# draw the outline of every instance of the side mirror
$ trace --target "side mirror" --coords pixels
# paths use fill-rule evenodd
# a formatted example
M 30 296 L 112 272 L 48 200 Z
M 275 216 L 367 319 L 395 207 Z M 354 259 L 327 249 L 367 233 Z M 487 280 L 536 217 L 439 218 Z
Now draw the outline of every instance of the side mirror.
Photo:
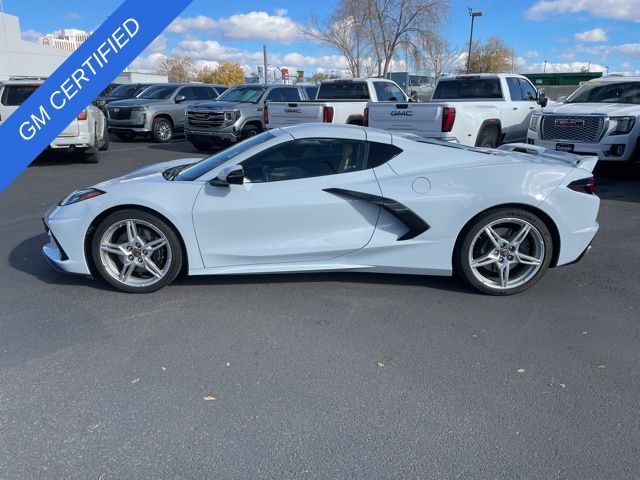
M 560 96 L 559 98 L 558 96 L 557 102 L 559 103 L 563 103 L 567 98 L 567 96 Z
M 175 97 L 175 103 L 181 103 L 185 101 L 186 99 L 187 98 L 183 95 L 179 95 Z
M 412 90 L 410 94 L 409 101 L 412 102 L 418 102 L 419 100 L 418 93 L 414 90 Z
M 538 90 L 538 94 L 537 103 L 543 108 L 547 106 L 548 102 L 548 98 L 546 97 L 546 93 L 545 89 L 540 89 Z
M 214 186 L 222 186 L 227 187 L 233 184 L 240 185 L 244 184 L 244 173 L 242 165 L 234 165 L 229 167 L 223 168 L 218 175 L 218 176 L 211 180 L 209 183 Z

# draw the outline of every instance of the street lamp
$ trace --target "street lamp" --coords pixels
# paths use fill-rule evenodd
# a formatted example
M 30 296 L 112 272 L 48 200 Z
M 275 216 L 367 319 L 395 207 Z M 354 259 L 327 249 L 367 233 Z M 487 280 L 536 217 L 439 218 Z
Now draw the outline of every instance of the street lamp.
M 544 69 L 543 73 L 547 74 L 546 73 L 546 69 L 548 61 L 546 60 L 544 60 Z
M 470 61 L 472 46 L 473 33 L 474 25 L 474 21 L 475 17 L 479 17 L 484 14 L 480 11 L 474 12 L 472 8 L 468 7 L 468 12 L 471 18 L 471 27 L 470 32 L 469 47 L 467 63 L 467 74 L 470 73 Z

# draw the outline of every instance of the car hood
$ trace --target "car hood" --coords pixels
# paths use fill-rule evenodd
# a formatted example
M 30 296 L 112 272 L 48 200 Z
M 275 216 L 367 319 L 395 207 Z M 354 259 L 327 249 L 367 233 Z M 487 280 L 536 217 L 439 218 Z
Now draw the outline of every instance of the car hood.
M 244 108 L 249 107 L 257 107 L 259 104 L 247 103 L 232 102 L 220 101 L 206 101 L 190 105 L 189 108 L 192 110 L 232 110 Z
M 165 103 L 174 103 L 170 100 L 162 99 L 146 99 L 134 98 L 132 99 L 116 100 L 109 103 L 110 106 L 117 107 L 129 107 L 141 105 L 147 105 Z
M 95 185 L 96 188 L 107 188 L 114 185 L 134 182 L 138 181 L 161 180 L 165 180 L 162 176 L 162 172 L 173 167 L 194 163 L 202 160 L 201 156 L 196 158 L 185 158 L 149 165 L 133 171 L 122 176 Z
M 577 115 L 595 115 L 618 116 L 637 116 L 640 111 L 640 105 L 621 104 L 585 103 L 560 103 L 544 109 L 542 114 Z

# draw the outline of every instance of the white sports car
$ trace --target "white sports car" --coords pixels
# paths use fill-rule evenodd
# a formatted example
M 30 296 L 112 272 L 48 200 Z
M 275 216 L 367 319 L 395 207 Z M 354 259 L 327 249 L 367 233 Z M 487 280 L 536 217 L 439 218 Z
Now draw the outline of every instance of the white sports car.
M 267 131 L 205 159 L 184 159 L 148 166 L 123 176 L 71 194 L 47 212 L 44 221 L 51 240 L 42 250 L 52 265 L 66 272 L 96 275 L 125 292 L 152 292 L 172 282 L 181 271 L 190 275 L 336 271 L 360 271 L 436 275 L 457 274 L 482 292 L 499 295 L 518 293 L 536 283 L 548 268 L 576 262 L 585 253 L 598 229 L 599 198 L 594 193 L 593 169 L 598 157 L 582 157 L 523 144 L 504 145 L 501 150 L 472 148 L 355 126 L 301 125 Z

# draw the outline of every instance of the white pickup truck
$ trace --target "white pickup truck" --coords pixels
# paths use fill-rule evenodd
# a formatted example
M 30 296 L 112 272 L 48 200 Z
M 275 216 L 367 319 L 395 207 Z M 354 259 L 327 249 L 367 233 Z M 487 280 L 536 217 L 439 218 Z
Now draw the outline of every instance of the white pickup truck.
M 502 143 L 525 142 L 530 118 L 534 111 L 547 104 L 547 99 L 543 90 L 537 91 L 526 77 L 514 74 L 475 74 L 442 78 L 438 83 L 431 100 L 423 103 L 394 102 L 368 103 L 365 117 L 365 125 L 386 130 L 409 132 L 425 137 L 457 142 L 467 145 L 494 148 Z
M 527 138 L 527 143 L 552 149 L 586 155 L 597 155 L 600 161 L 625 162 L 628 167 L 640 173 L 640 77 L 627 77 L 611 76 L 587 81 L 571 95 L 557 104 L 534 114 L 531 118 Z
M 401 88 L 393 81 L 376 78 L 368 79 L 342 79 L 328 80 L 321 82 L 315 100 L 291 102 L 268 102 L 264 111 L 267 128 L 275 128 L 303 123 L 329 123 L 358 125 L 362 126 L 364 122 L 364 111 L 369 102 L 406 102 L 408 98 Z

